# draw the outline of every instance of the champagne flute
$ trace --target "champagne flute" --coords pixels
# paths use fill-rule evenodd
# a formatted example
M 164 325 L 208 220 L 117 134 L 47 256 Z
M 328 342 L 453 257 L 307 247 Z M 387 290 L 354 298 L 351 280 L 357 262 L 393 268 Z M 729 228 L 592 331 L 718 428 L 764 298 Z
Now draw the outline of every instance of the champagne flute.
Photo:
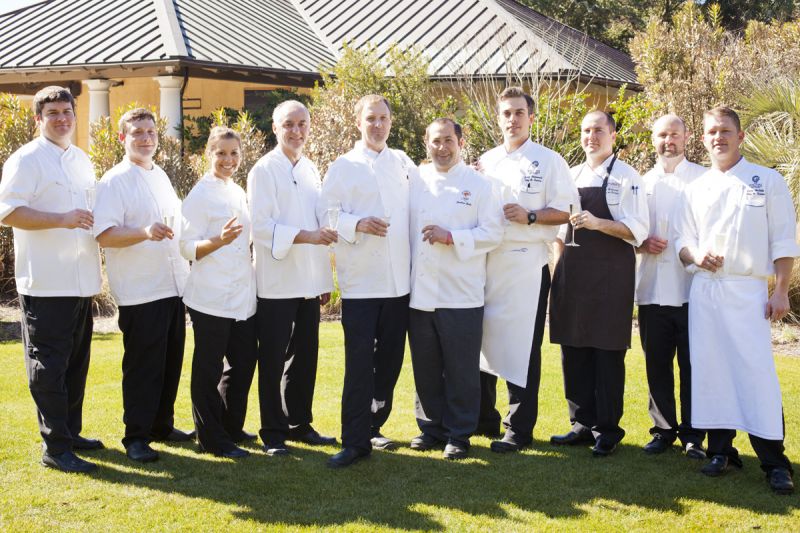
M 727 251 L 728 243 L 728 233 L 717 233 L 714 237 L 714 251 L 715 255 L 723 257 L 723 265 L 721 269 L 718 269 L 718 272 L 723 273 L 726 271 L 726 265 L 724 261 L 725 256 Z
M 572 233 L 570 241 L 564 244 L 567 246 L 578 247 L 581 246 L 575 242 L 575 227 L 570 220 L 570 225 L 572 228 Z M 576 213 L 575 205 L 570 203 L 569 207 L 570 217 Z
M 662 216 L 658 219 L 657 226 L 657 236 L 660 238 L 668 241 L 667 248 L 659 254 L 658 262 L 667 262 L 669 258 L 668 254 L 669 248 L 669 243 L 668 234 L 669 226 L 668 219 Z
M 173 229 L 174 224 L 175 220 L 175 208 L 163 208 L 161 213 L 162 217 L 162 223 L 171 229 Z
M 502 186 L 502 195 L 503 207 L 507 204 L 518 203 L 519 190 L 515 187 L 507 186 Z M 503 219 L 504 225 L 508 226 L 512 223 L 503 215 Z
M 93 184 L 84 190 L 84 197 L 86 205 L 86 209 L 91 212 L 93 211 L 95 205 L 96 193 L 96 188 L 95 184 Z M 84 230 L 91 234 L 92 232 L 92 227 Z
M 333 202 L 328 204 L 327 211 L 328 223 L 328 227 L 334 230 L 338 229 L 339 216 L 341 211 L 341 204 Z M 329 245 L 330 249 L 334 247 L 334 242 Z

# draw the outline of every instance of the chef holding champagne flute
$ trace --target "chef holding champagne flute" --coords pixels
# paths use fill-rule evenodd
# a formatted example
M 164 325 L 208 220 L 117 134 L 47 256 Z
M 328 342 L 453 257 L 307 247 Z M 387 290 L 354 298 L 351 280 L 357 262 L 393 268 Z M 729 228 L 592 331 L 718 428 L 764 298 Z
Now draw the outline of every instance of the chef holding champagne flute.
M 612 454 L 625 432 L 618 424 L 622 416 L 625 373 L 624 356 L 630 346 L 635 280 L 635 246 L 640 246 L 648 235 L 649 223 L 648 211 L 642 179 L 632 167 L 619 160 L 612 150 L 617 133 L 614 118 L 602 111 L 592 111 L 584 117 L 581 127 L 581 144 L 586 156 L 586 162 L 571 169 L 579 195 L 572 203 L 582 209 L 571 216 L 566 238 L 577 240 L 578 246 L 560 246 L 562 252 L 555 269 L 550 302 L 550 342 L 561 345 L 565 392 L 568 405 L 571 428 L 566 434 L 553 436 L 550 442 L 559 446 L 594 442 L 593 453 L 597 458 Z
M 181 298 L 189 269 L 188 262 L 181 257 L 179 249 L 180 224 L 174 224 L 180 213 L 180 202 L 166 173 L 152 161 L 159 141 L 155 115 L 148 109 L 138 108 L 126 112 L 119 120 L 119 137 L 125 148 L 125 158 L 105 174 L 97 186 L 97 197 L 94 212 L 94 233 L 99 244 L 104 247 L 110 288 L 119 308 L 119 325 L 123 335 L 122 383 L 125 435 L 122 441 L 129 459 L 141 462 L 156 461 L 159 454 L 149 446 L 151 440 L 188 441 L 193 435 L 174 428 L 174 405 L 181 373 L 185 335 L 185 308 Z
M 311 127 L 310 113 L 299 101 L 289 100 L 277 105 L 273 113 L 273 129 L 278 145 L 258 161 L 248 175 L 248 198 L 252 216 L 257 278 L 258 307 L 257 316 L 259 344 L 259 392 L 261 415 L 261 436 L 266 454 L 280 456 L 289 454 L 286 439 L 313 445 L 335 444 L 335 438 L 320 435 L 312 426 L 312 407 L 317 368 L 320 307 L 328 302 L 333 286 L 328 246 L 338 240 L 337 231 L 320 225 L 316 212 L 322 182 L 316 166 L 302 153 Z
M 491 450 L 500 453 L 515 452 L 531 444 L 538 413 L 538 397 L 541 368 L 541 353 L 550 284 L 550 274 L 548 262 L 548 244 L 555 239 L 559 225 L 567 221 L 567 206 L 576 193 L 566 161 L 555 152 L 531 141 L 529 137 L 534 114 L 532 97 L 518 87 L 508 87 L 497 98 L 497 119 L 503 134 L 503 144 L 485 153 L 480 160 L 483 173 L 492 178 L 503 199 L 504 236 L 501 245 L 487 253 L 486 283 L 481 356 L 481 403 L 494 409 L 497 375 L 507 380 L 509 411 L 503 422 L 505 433 L 502 439 L 491 442 Z M 496 421 L 491 429 L 498 428 Z
M 653 425 L 650 431 L 653 439 L 643 447 L 647 454 L 660 454 L 669 449 L 675 440 L 679 439 L 687 457 L 695 459 L 706 458 L 702 446 L 705 432 L 693 428 L 691 422 L 691 372 L 688 330 L 688 301 L 691 276 L 683 267 L 674 248 L 670 231 L 671 214 L 684 188 L 705 172 L 706 168 L 688 161 L 684 156 L 689 133 L 682 119 L 675 115 L 666 115 L 655 121 L 652 130 L 652 140 L 657 156 L 655 167 L 643 176 L 650 219 L 650 234 L 636 251 L 640 254 L 637 291 L 638 317 L 642 347 L 644 352 L 649 390 L 649 412 Z M 680 371 L 680 420 L 677 415 L 675 396 L 674 361 L 676 354 Z
M 732 466 L 741 468 L 743 464 L 733 443 L 737 430 L 746 431 L 772 490 L 780 494 L 793 493 L 792 466 L 784 451 L 785 426 L 783 416 L 781 392 L 772 353 L 770 320 L 779 321 L 789 312 L 788 288 L 794 261 L 800 252 L 796 238 L 796 217 L 791 195 L 784 177 L 774 170 L 747 161 L 739 151 L 745 135 L 736 112 L 728 107 L 717 107 L 704 113 L 703 142 L 711 161 L 711 169 L 685 188 L 675 213 L 674 247 L 681 260 L 694 275 L 689 295 L 689 339 L 691 347 L 692 397 L 691 421 L 694 426 L 707 430 L 709 462 L 701 469 L 703 474 L 714 477 L 722 475 Z M 773 275 L 775 284 L 771 296 L 768 290 L 768 281 Z
M 250 252 L 250 223 L 245 192 L 233 179 L 241 160 L 241 140 L 239 134 L 230 128 L 217 126 L 210 131 L 206 149 L 210 169 L 189 192 L 182 205 L 183 229 L 180 239 L 181 253 L 193 264 L 183 298 L 191 317 L 194 333 L 194 349 L 191 380 L 192 411 L 200 450 L 233 459 L 245 457 L 250 454 L 236 444 L 254 436 L 243 431 L 248 395 L 257 360 L 256 317 L 256 290 L 255 273 Z M 172 215 L 167 214 L 165 224 L 170 225 Z

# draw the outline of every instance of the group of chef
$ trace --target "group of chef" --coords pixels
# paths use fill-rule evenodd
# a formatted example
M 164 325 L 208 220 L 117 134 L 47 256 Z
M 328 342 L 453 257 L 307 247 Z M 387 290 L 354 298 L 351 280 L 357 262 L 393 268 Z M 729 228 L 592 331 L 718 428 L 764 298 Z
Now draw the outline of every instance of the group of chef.
M 679 438 L 688 458 L 710 459 L 701 472 L 713 477 L 742 464 L 733 445 L 736 429 L 747 432 L 772 489 L 781 494 L 793 491 L 791 463 L 785 456 L 781 397 L 772 356 L 769 323 L 788 313 L 788 282 L 797 248 L 793 202 L 782 175 L 744 160 L 739 150 L 744 137 L 736 112 L 721 106 L 705 113 L 703 139 L 711 161 L 710 170 L 687 161 L 683 155 L 689 133 L 680 117 L 666 114 L 652 125 L 657 165 L 643 177 L 614 154 L 616 123 L 603 111 L 588 112 L 580 125 L 585 162 L 571 169 L 559 154 L 529 140 L 535 102 L 519 87 L 509 87 L 497 96 L 497 118 L 504 141 L 469 167 L 462 159 L 462 126 L 447 117 L 432 121 L 423 137 L 430 162 L 417 166 L 401 151 L 386 147 L 392 124 L 391 105 L 382 95 L 366 95 L 354 106 L 360 141 L 331 164 L 324 181 L 304 152 L 312 121 L 306 106 L 292 99 L 277 105 L 272 118 L 277 145 L 250 170 L 246 192 L 231 179 L 241 163 L 241 140 L 235 130 L 213 128 L 205 154 L 210 168 L 181 204 L 165 173 L 152 161 L 158 142 L 156 119 L 147 109 L 131 110 L 120 119 L 120 139 L 127 155 L 96 184 L 89 158 L 69 141 L 75 128 L 74 101 L 66 88 L 48 87 L 33 98 L 41 136 L 8 158 L 0 184 L 0 221 L 14 228 L 17 287 L 21 303 L 26 366 L 44 443 L 43 465 L 70 472 L 88 472 L 96 467 L 72 452 L 104 447 L 99 440 L 81 437 L 81 414 L 92 328 L 91 297 L 101 289 L 98 243 L 104 249 L 111 291 L 118 304 L 123 335 L 123 396 L 126 454 L 142 463 L 158 459 L 151 440 L 181 441 L 197 438 L 200 450 L 235 459 L 249 454 L 236 444 L 257 438 L 243 429 L 248 393 L 257 365 L 262 441 L 267 455 L 288 455 L 287 440 L 327 446 L 337 441 L 319 434 L 311 425 L 319 340 L 320 305 L 328 302 L 333 286 L 330 252 L 335 253 L 345 344 L 341 447 L 327 465 L 338 469 L 398 444 L 381 432 L 390 412 L 408 335 L 416 389 L 415 414 L 421 433 L 409 443 L 414 450 L 442 449 L 445 459 L 467 458 L 472 434 L 493 435 L 492 452 L 516 452 L 530 445 L 537 417 L 542 343 L 548 314 L 551 343 L 560 344 L 571 431 L 551 438 L 553 445 L 591 444 L 593 456 L 610 456 L 623 437 L 624 356 L 630 345 L 634 299 L 637 303 L 650 392 L 651 439 L 644 452 L 662 454 Z M 184 349 L 184 306 L 189 310 L 195 334 L 191 387 L 195 434 L 174 428 L 173 409 Z M 507 381 L 509 410 L 502 422 L 495 408 L 497 376 Z M 673 361 L 677 353 L 680 372 L 680 418 L 674 395 Z M 769 296 L 766 281 L 774 275 L 776 288 Z M 551 281 L 549 262 L 553 242 L 555 266 Z

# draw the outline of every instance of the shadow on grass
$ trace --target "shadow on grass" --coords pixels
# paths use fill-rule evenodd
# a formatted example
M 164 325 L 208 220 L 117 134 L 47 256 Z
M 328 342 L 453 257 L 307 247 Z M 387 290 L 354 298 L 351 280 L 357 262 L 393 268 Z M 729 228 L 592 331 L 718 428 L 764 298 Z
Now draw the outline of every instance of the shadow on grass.
M 702 463 L 687 459 L 676 450 L 657 457 L 646 456 L 639 447 L 622 445 L 614 456 L 604 459 L 593 458 L 587 447 L 556 448 L 537 440 L 533 448 L 519 455 L 497 455 L 483 447 L 473 446 L 470 460 L 459 462 L 440 460 L 440 452 L 374 452 L 371 458 L 343 470 L 326 469 L 325 461 L 337 448 L 294 448 L 290 457 L 267 457 L 254 445 L 247 446 L 255 453 L 245 460 L 230 461 L 199 454 L 181 455 L 160 446 L 161 460 L 144 466 L 130 462 L 120 450 L 105 450 L 92 455 L 103 467 L 94 477 L 108 483 L 137 486 L 235 506 L 232 515 L 266 525 L 285 524 L 292 526 L 340 526 L 354 522 L 381 525 L 400 530 L 444 530 L 448 526 L 436 519 L 439 512 L 455 510 L 475 516 L 519 520 L 519 527 L 529 526 L 530 517 L 516 518 L 509 512 L 511 507 L 556 518 L 580 517 L 598 506 L 612 509 L 630 506 L 682 514 L 686 511 L 684 500 L 698 500 L 764 514 L 784 515 L 800 507 L 797 496 L 781 497 L 771 494 L 754 458 L 745 457 L 745 468 L 714 480 L 698 473 Z

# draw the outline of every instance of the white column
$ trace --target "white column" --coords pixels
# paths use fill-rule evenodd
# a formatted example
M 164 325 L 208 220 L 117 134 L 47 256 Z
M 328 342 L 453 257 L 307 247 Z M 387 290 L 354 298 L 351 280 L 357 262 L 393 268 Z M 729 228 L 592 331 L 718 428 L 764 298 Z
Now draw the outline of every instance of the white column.
M 180 137 L 179 129 L 182 119 L 182 112 L 181 89 L 184 78 L 179 76 L 159 76 L 154 78 L 159 84 L 160 88 L 160 115 L 167 119 L 167 127 L 166 134 L 174 137 Z
M 93 122 L 102 117 L 110 117 L 109 91 L 110 87 L 115 83 L 111 80 L 103 79 L 89 79 L 82 82 L 87 86 L 89 93 L 89 123 Z

